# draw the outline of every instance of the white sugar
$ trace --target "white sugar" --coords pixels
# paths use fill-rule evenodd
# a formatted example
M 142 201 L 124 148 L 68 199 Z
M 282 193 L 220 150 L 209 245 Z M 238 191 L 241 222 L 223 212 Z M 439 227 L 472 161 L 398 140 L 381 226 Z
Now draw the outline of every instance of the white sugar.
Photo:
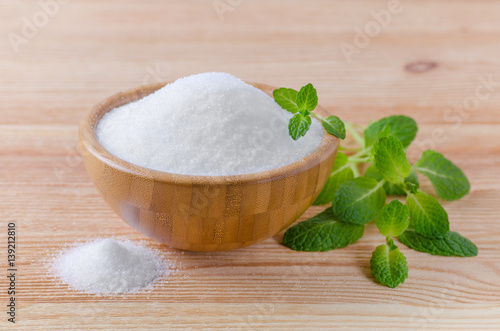
M 102 239 L 81 244 L 60 255 L 54 262 L 53 269 L 61 280 L 77 290 L 97 294 L 109 294 L 130 293 L 149 287 L 169 270 L 160 256 L 150 248 L 135 244 L 127 240 Z
M 231 175 L 257 172 L 283 166 L 299 160 L 312 152 L 321 142 L 323 130 L 319 122 L 313 119 L 310 131 L 296 142 L 289 136 L 287 126 L 292 114 L 284 110 L 274 102 L 273 98 L 256 88 L 229 74 L 223 73 L 203 73 L 182 78 L 152 94 L 142 99 L 114 109 L 103 116 L 96 129 L 97 139 L 109 152 L 128 162 L 151 169 L 179 174 L 202 175 Z

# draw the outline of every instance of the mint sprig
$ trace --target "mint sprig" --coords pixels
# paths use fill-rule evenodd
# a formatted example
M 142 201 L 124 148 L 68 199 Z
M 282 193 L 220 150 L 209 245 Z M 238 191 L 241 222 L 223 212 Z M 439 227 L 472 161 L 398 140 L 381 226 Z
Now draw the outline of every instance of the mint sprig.
M 419 188 L 419 182 L 418 177 L 416 173 L 412 171 L 408 176 L 408 177 L 404 179 L 404 183 L 395 183 L 387 182 L 383 185 L 387 195 L 407 196 L 407 185 L 410 184 L 417 189 Z M 365 171 L 364 176 L 373 178 L 379 181 L 383 179 L 383 177 L 374 165 L 370 165 Z
M 311 112 L 315 109 L 318 103 L 318 98 L 316 89 L 315 89 L 311 83 L 309 83 L 301 88 L 297 95 L 296 99 L 296 103 L 299 109 L 304 110 Z
M 419 233 L 430 238 L 442 238 L 449 230 L 449 224 L 448 215 L 437 199 L 421 191 L 414 194 L 408 194 L 406 201 L 410 212 L 411 224 L 414 229 Z
M 383 118 L 372 124 L 364 131 L 365 147 L 373 146 L 380 138 L 390 136 L 397 138 L 402 143 L 404 148 L 408 147 L 415 138 L 418 130 L 418 126 L 414 119 L 401 115 L 396 115 Z
M 370 261 L 370 265 L 372 273 L 377 280 L 383 285 L 394 288 L 403 283 L 408 276 L 408 271 L 407 262 L 405 257 L 390 238 L 387 243 L 378 246 L 372 254 L 372 257 Z
M 397 200 L 393 200 L 382 208 L 377 215 L 375 223 L 380 233 L 386 237 L 386 244 L 378 246 L 372 254 L 370 265 L 373 276 L 383 285 L 393 288 L 404 282 L 408 275 L 408 271 L 406 259 L 404 255 L 397 247 L 394 243 L 393 238 L 404 232 L 409 225 L 409 212 L 408 207 Z
M 331 134 L 341 139 L 345 139 L 346 135 L 345 125 L 339 117 L 333 115 L 322 119 L 321 122 L 326 131 Z
M 403 233 L 409 225 L 410 222 L 409 217 L 410 216 L 408 207 L 397 200 L 393 200 L 382 208 L 377 215 L 375 221 L 377 227 L 382 235 L 386 237 L 396 237 Z
M 477 246 L 468 239 L 460 235 L 459 233 L 451 231 L 447 232 L 443 238 L 429 238 L 419 234 L 413 230 L 407 230 L 399 236 L 399 239 L 402 243 L 411 248 L 418 251 L 428 253 L 434 255 L 468 257 L 477 256 L 478 252 Z
M 313 217 L 290 228 L 285 234 L 283 240 L 284 245 L 294 250 L 305 251 L 328 251 L 338 248 L 342 248 L 356 241 L 361 238 L 364 232 L 364 226 L 343 222 L 335 218 L 335 217 L 330 207 L 321 213 Z
M 284 109 L 294 114 L 300 110 L 296 103 L 298 91 L 290 88 L 281 88 L 273 91 L 273 95 L 275 102 L 279 105 Z
M 451 201 L 459 199 L 469 193 L 470 187 L 469 181 L 461 170 L 455 165 L 441 154 L 432 150 L 428 150 L 423 153 L 421 158 L 413 167 L 414 170 L 419 172 L 426 176 L 431 182 L 440 198 Z
M 306 134 L 310 127 L 311 123 L 311 116 L 315 117 L 321 121 L 322 125 L 328 133 L 333 135 L 341 139 L 345 139 L 346 135 L 346 132 L 344 124 L 337 116 L 331 116 L 324 118 L 320 115 L 313 112 L 318 104 L 318 98 L 316 89 L 310 83 L 302 87 L 299 91 L 288 88 L 280 88 L 273 91 L 273 96 L 276 103 L 286 110 L 294 114 L 296 114 L 290 119 L 288 127 L 290 136 L 295 140 L 297 140 Z
M 309 129 L 311 124 L 311 117 L 307 115 L 303 115 L 302 113 L 297 113 L 290 119 L 288 129 L 289 127 L 289 133 L 291 137 L 295 140 L 297 140 L 301 137 L 305 135 Z
M 383 187 L 384 181 L 378 182 L 375 179 L 366 177 L 358 177 L 341 185 L 335 193 L 332 208 L 336 217 L 343 221 L 355 224 L 364 224 L 372 220 L 385 203 L 386 195 Z
M 365 224 L 375 219 L 375 224 L 386 243 L 378 246 L 372 254 L 370 265 L 373 276 L 383 285 L 395 287 L 403 283 L 408 276 L 407 260 L 394 242 L 395 237 L 411 249 L 436 255 L 465 257 L 477 255 L 478 249 L 471 241 L 450 230 L 448 214 L 436 198 L 420 190 L 417 172 L 426 176 L 431 182 L 438 196 L 445 200 L 458 200 L 470 192 L 470 184 L 463 172 L 442 154 L 429 150 L 424 152 L 420 160 L 412 166 L 406 155 L 407 148 L 415 138 L 418 130 L 417 123 L 411 117 L 400 115 L 389 116 L 372 123 L 365 130 L 351 123 L 344 123 L 336 116 L 323 118 L 313 112 L 318 103 L 316 91 L 310 83 L 298 91 L 282 88 L 274 91 L 273 95 L 279 105 L 294 114 L 289 124 L 289 134 L 296 140 L 305 135 L 310 125 L 310 116 L 318 118 L 327 132 L 343 139 L 348 132 L 359 145 L 355 150 L 340 147 L 336 162 L 326 183 L 314 204 L 333 203 L 325 211 L 312 218 L 295 225 L 285 232 L 283 243 L 292 249 L 302 251 L 324 251 L 342 248 L 357 241 L 363 234 Z M 406 205 L 396 199 L 386 203 L 387 195 L 406 196 Z
M 375 165 L 384 179 L 391 183 L 398 183 L 402 184 L 406 178 L 410 175 L 411 165 L 408 161 L 401 142 L 397 138 L 390 136 L 380 138 L 373 150 Z

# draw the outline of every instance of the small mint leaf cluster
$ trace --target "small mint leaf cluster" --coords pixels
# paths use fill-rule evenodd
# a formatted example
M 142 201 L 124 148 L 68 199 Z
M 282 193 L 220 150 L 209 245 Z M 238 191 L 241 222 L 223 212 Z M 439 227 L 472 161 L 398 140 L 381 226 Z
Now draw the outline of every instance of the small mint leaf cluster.
M 396 245 L 392 239 L 388 239 L 386 244 L 378 245 L 372 255 L 370 262 L 370 265 L 372 273 L 377 280 L 383 285 L 393 288 L 404 282 L 404 281 L 408 276 L 408 270 L 406 258 Z
M 408 269 L 406 259 L 404 255 L 394 243 L 392 238 L 400 235 L 406 230 L 410 223 L 408 207 L 397 200 L 393 200 L 379 211 L 375 219 L 375 223 L 380 233 L 386 237 L 386 243 L 378 246 L 372 254 L 370 265 L 372 273 L 377 280 L 382 284 L 387 286 L 393 288 L 404 282 L 408 275 Z
M 330 116 L 325 118 L 313 112 L 318 103 L 317 91 L 310 83 L 302 87 L 299 91 L 288 88 L 280 88 L 273 91 L 274 101 L 284 109 L 295 115 L 290 119 L 288 127 L 290 136 L 295 140 L 297 140 L 306 134 L 310 127 L 312 121 L 311 116 L 318 118 L 327 132 L 341 139 L 345 139 L 346 133 L 344 123 L 336 116 Z
M 451 231 L 447 212 L 436 198 L 420 190 L 417 173 L 424 175 L 430 180 L 438 197 L 448 201 L 458 200 L 469 193 L 470 184 L 463 172 L 455 165 L 438 152 L 427 150 L 414 165 L 409 162 L 405 151 L 415 138 L 418 130 L 417 123 L 412 118 L 400 115 L 383 118 L 363 128 L 351 123 L 343 123 L 338 117 L 321 119 L 326 131 L 344 139 L 346 130 L 360 146 L 348 154 L 340 147 L 334 167 L 324 187 L 313 204 L 317 205 L 332 204 L 325 211 L 288 229 L 284 234 L 283 245 L 298 251 L 326 251 L 341 248 L 353 243 L 363 236 L 365 225 L 374 220 L 375 224 L 385 241 L 374 250 L 370 263 L 372 274 L 381 284 L 393 288 L 403 283 L 408 276 L 407 260 L 394 241 L 395 237 L 409 248 L 434 255 L 470 257 L 479 254 L 476 245 L 456 232 Z M 277 103 L 290 112 L 296 113 L 290 122 L 290 135 L 296 140 L 307 132 L 310 124 L 305 117 L 316 116 L 312 111 L 317 106 L 317 95 L 312 85 L 308 84 L 298 91 L 282 88 L 274 91 L 274 97 Z M 388 196 L 403 196 L 406 200 L 406 205 L 395 199 L 386 204 Z M 343 129 L 344 134 L 336 134 Z M 366 169 L 362 175 L 360 169 Z

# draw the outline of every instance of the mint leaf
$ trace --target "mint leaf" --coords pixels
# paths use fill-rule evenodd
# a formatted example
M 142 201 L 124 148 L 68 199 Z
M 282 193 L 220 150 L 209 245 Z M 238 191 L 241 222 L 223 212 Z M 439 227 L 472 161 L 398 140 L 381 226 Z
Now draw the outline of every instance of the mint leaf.
M 390 240 L 389 244 L 383 244 L 378 246 L 372 254 L 372 257 L 370 261 L 370 265 L 373 276 L 383 285 L 394 288 L 403 283 L 408 276 L 408 269 L 405 256 L 399 250 L 395 244 Z
M 470 183 L 462 171 L 455 165 L 441 154 L 431 150 L 426 150 L 423 154 L 420 160 L 414 165 L 413 169 L 425 175 L 431 182 L 435 189 L 438 196 L 445 200 L 457 200 L 469 193 L 470 187 Z
M 412 230 L 407 230 L 399 236 L 400 241 L 407 246 L 415 250 L 422 252 L 429 253 L 433 255 L 469 257 L 477 256 L 478 252 L 477 246 L 468 239 L 460 235 L 459 233 L 450 231 L 442 238 L 428 238 L 419 234 Z
M 312 113 L 309 111 L 304 109 L 300 109 L 299 112 L 301 114 L 304 116 L 308 116 Z
M 309 111 L 313 111 L 316 107 L 318 103 L 318 99 L 316 90 L 313 86 L 313 85 L 309 83 L 301 88 L 297 95 L 296 103 L 299 109 L 301 109 Z
M 376 167 L 372 165 L 371 165 L 365 170 L 364 175 L 364 176 L 376 179 L 378 181 L 384 180 L 382 176 Z
M 396 115 L 383 118 L 376 122 L 371 124 L 364 132 L 365 143 L 365 147 L 371 146 L 382 137 L 392 136 L 400 140 L 404 148 L 409 146 L 416 136 L 418 130 L 417 123 L 412 118 L 401 115 Z
M 388 237 L 394 237 L 400 235 L 408 227 L 409 223 L 409 212 L 408 207 L 397 200 L 393 200 L 388 204 L 385 205 L 377 214 L 375 222 L 377 227 L 383 236 Z
M 418 179 L 416 184 L 412 182 L 408 181 L 405 180 L 405 191 L 412 194 L 416 194 L 417 193 L 419 188 Z
M 297 113 L 290 119 L 288 127 L 289 129 L 289 135 L 293 138 L 291 139 L 297 140 L 301 137 L 305 135 L 309 129 L 311 124 L 311 120 L 310 116 L 305 116 L 299 113 Z
M 364 232 L 364 226 L 339 221 L 334 216 L 330 207 L 323 212 L 305 221 L 299 223 L 287 230 L 284 235 L 283 244 L 291 249 L 299 251 L 327 251 L 344 247 L 356 241 L 361 238 Z
M 411 169 L 411 165 L 408 161 L 401 142 L 395 137 L 390 136 L 380 138 L 374 146 L 373 153 L 376 166 L 382 176 L 390 183 L 403 183 L 405 178 L 409 176 Z
M 348 162 L 348 158 L 345 154 L 338 152 L 336 158 L 334 166 L 330 175 L 325 185 L 319 195 L 314 202 L 313 205 L 320 205 L 332 202 L 335 193 L 340 185 L 354 178 L 354 175 L 350 167 Z
M 420 191 L 415 194 L 409 194 L 406 200 L 410 213 L 410 221 L 411 225 L 415 230 L 418 233 L 431 238 L 443 238 L 449 230 L 449 222 L 447 213 L 441 205 L 435 198 Z
M 404 181 L 405 185 L 386 182 L 384 185 L 384 189 L 387 195 L 391 195 L 406 196 L 405 186 L 408 190 L 408 184 L 412 184 L 412 189 L 414 188 L 418 189 L 419 183 L 418 177 L 415 172 L 410 172 L 410 174 Z M 380 182 L 383 178 L 382 176 L 375 166 L 372 165 L 365 170 L 364 176 L 370 177 L 375 179 Z
M 346 135 L 346 133 L 345 126 L 343 122 L 339 117 L 335 116 L 330 116 L 322 120 L 322 124 L 325 129 L 328 133 L 333 135 L 338 138 L 343 139 L 345 139 Z
M 281 88 L 273 90 L 273 95 L 275 102 L 279 105 L 284 109 L 290 112 L 296 114 L 299 110 L 299 109 L 296 103 L 296 102 L 298 91 L 295 90 L 290 88 Z
M 358 177 L 341 185 L 335 193 L 332 206 L 334 214 L 340 220 L 356 224 L 364 224 L 374 219 L 378 212 L 385 204 L 386 195 L 383 186 L 383 182 L 377 182 L 374 178 Z

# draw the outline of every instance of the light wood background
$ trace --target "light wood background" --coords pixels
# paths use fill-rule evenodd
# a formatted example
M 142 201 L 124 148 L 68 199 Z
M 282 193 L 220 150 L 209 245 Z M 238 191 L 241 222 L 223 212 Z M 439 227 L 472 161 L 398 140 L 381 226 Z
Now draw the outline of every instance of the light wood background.
M 435 329 L 499 329 L 500 317 L 500 84 L 475 92 L 483 79 L 500 82 L 500 2 L 489 0 L 412 1 L 401 0 L 402 12 L 391 16 L 390 23 L 348 62 L 338 46 L 343 42 L 354 45 L 355 27 L 364 28 L 373 18 L 369 12 L 387 9 L 387 1 L 345 1 L 247 0 L 230 2 L 233 9 L 220 17 L 211 1 L 73 0 L 63 5 L 16 53 L 8 40 L 9 33 L 22 34 L 23 19 L 43 18 L 38 1 L 1 1 L 0 7 L 0 242 L 2 267 L 5 271 L 7 221 L 16 222 L 18 237 L 18 327 L 24 329 L 169 329 L 182 328 L 275 329 L 304 328 Z M 410 275 L 405 284 L 393 290 L 376 284 L 370 274 L 369 261 L 373 248 L 384 240 L 371 224 L 360 242 L 341 250 L 322 253 L 298 253 L 281 246 L 282 234 L 251 247 L 226 253 L 193 253 L 177 251 L 161 246 L 131 229 L 115 215 L 102 200 L 87 175 L 77 148 L 77 124 L 91 106 L 113 93 L 140 85 L 207 71 L 227 71 L 246 80 L 296 88 L 310 81 L 317 87 L 321 105 L 346 120 L 366 124 L 369 120 L 396 113 L 414 116 L 420 125 L 418 141 L 409 151 L 411 160 L 415 162 L 426 145 L 445 154 L 463 169 L 472 183 L 471 194 L 459 202 L 445 203 L 453 228 L 474 241 L 480 249 L 478 258 L 433 257 L 401 247 L 409 263 Z M 64 245 L 93 237 L 124 236 L 162 250 L 175 271 L 151 292 L 114 298 L 93 296 L 73 292 L 55 279 L 45 265 Z M 5 311 L 7 279 L 0 277 L 0 302 Z M 5 312 L 1 312 L 0 328 L 9 329 Z M 300 219 L 310 217 L 323 208 L 310 208 Z M 476 100 L 478 104 L 465 108 L 459 105 Z M 432 190 L 428 182 L 423 180 L 423 189 Z

